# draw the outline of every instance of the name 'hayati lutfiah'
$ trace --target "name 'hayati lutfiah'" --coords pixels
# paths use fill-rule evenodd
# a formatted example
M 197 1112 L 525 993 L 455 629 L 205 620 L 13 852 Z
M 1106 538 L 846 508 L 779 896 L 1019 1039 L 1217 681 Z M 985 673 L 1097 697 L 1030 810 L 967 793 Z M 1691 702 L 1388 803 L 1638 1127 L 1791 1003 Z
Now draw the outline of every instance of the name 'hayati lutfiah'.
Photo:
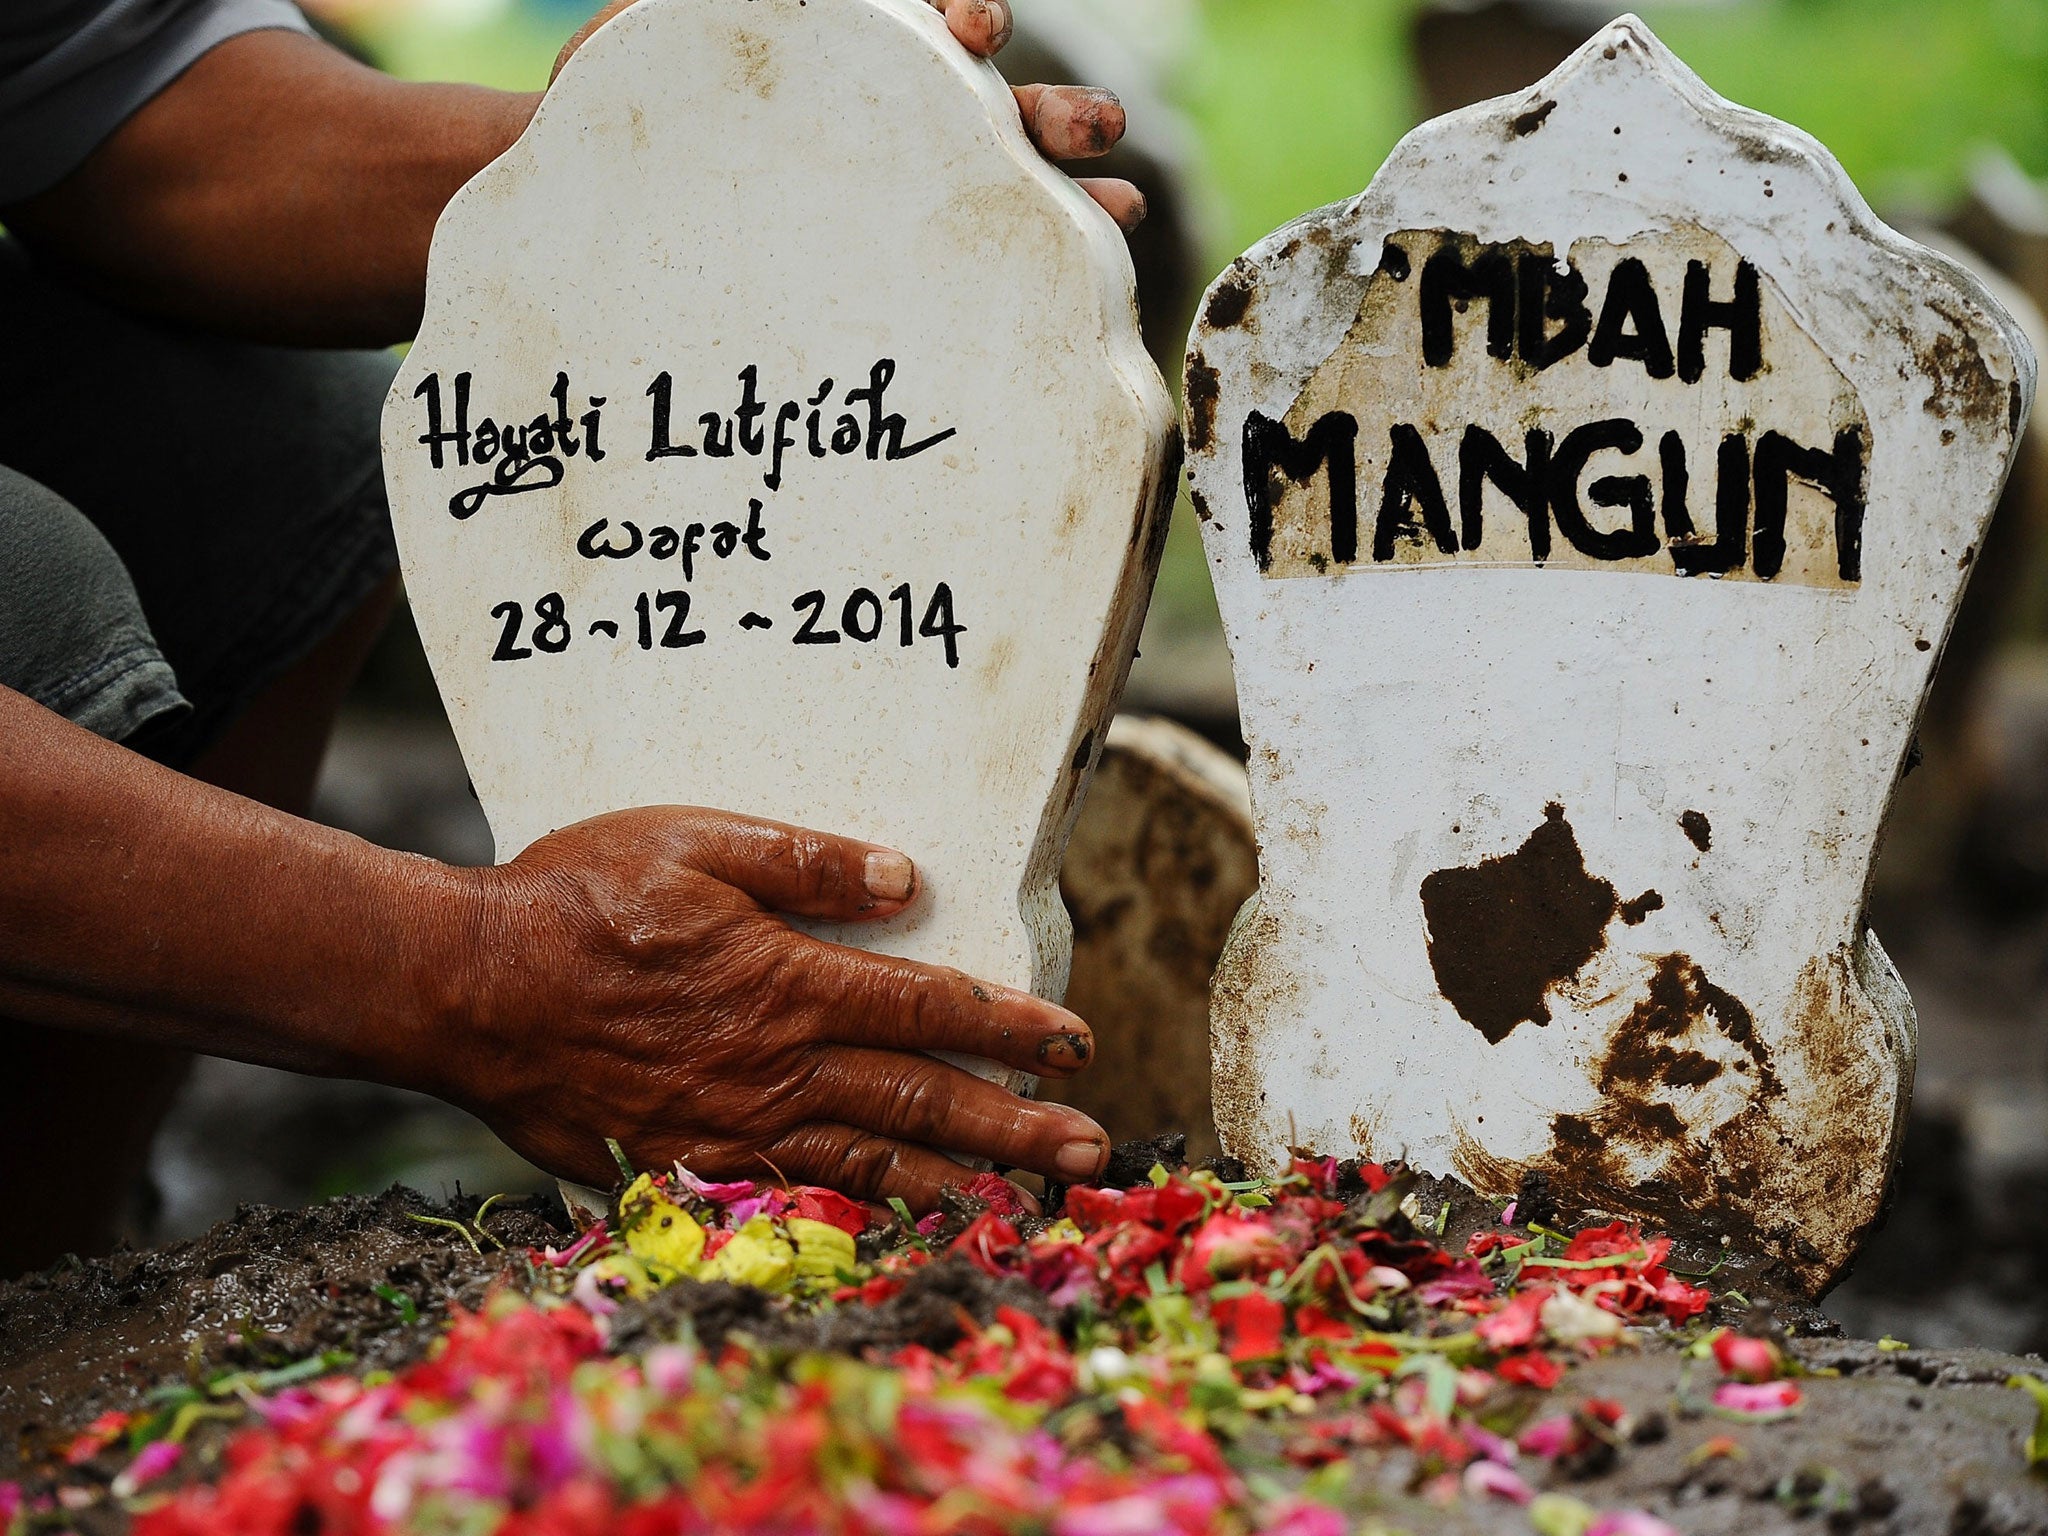
M 1443 557 L 1481 553 L 1487 533 L 1482 498 L 1491 484 L 1526 520 L 1529 554 L 1542 564 L 1559 537 L 1586 558 L 1602 562 L 1641 560 L 1665 550 L 1677 576 L 1722 575 L 1746 569 L 1766 581 L 1785 567 L 1787 495 L 1795 478 L 1821 490 L 1833 504 L 1834 563 L 1844 584 L 1860 581 L 1868 442 L 1861 423 L 1843 425 L 1826 443 L 1809 443 L 1747 421 L 1722 436 L 1714 455 L 1711 535 L 1695 524 L 1687 446 L 1676 429 L 1655 433 L 1627 415 L 1612 415 L 1563 430 L 1529 427 L 1515 443 L 1474 422 L 1432 446 L 1415 423 L 1394 422 L 1379 462 L 1384 462 L 1365 557 L 1377 565 L 1395 561 L 1404 543 L 1431 546 Z M 1644 261 L 1626 257 L 1615 264 L 1597 306 L 1579 265 L 1524 242 L 1486 244 L 1450 236 L 1426 257 L 1415 284 L 1425 368 L 1448 369 L 1458 356 L 1457 314 L 1485 306 L 1485 356 L 1526 382 L 1579 353 L 1596 369 L 1641 368 L 1648 378 L 1697 385 L 1708 375 L 1708 352 L 1722 354 L 1729 378 L 1747 383 L 1766 368 L 1761 286 L 1756 268 L 1745 259 L 1722 281 L 1699 259 L 1688 262 L 1676 305 L 1660 294 Z M 1320 473 L 1328 485 L 1328 563 L 1342 568 L 1361 560 L 1360 427 L 1354 412 L 1332 409 L 1297 436 L 1287 424 L 1253 410 L 1243 426 L 1242 457 L 1251 549 L 1262 571 L 1271 567 L 1275 508 L 1290 481 L 1306 487 Z M 1595 453 L 1646 457 L 1642 472 L 1582 480 Z M 1379 271 L 1400 284 L 1415 276 L 1408 250 L 1389 241 Z M 1595 523 L 1587 505 L 1628 515 Z
M 885 396 L 899 371 L 896 360 L 884 356 L 870 366 L 865 385 L 845 389 L 836 417 L 829 415 L 836 382 L 827 376 L 808 397 L 783 400 L 772 407 L 772 427 L 764 426 L 772 405 L 761 397 L 758 364 L 739 370 L 740 399 L 730 412 L 709 410 L 695 418 L 702 431 L 696 443 L 674 440 L 674 376 L 664 369 L 645 389 L 650 403 L 648 462 L 674 458 L 746 456 L 767 461 L 761 477 L 769 492 L 782 488 L 786 456 L 801 450 L 814 459 L 864 452 L 868 460 L 909 460 L 956 436 L 958 428 L 948 427 L 907 443 L 908 418 L 885 407 Z M 488 477 L 451 495 L 448 513 L 460 521 L 475 515 L 491 497 L 551 489 L 563 483 L 567 460 L 582 455 L 595 464 L 607 456 L 598 442 L 605 396 L 588 396 L 589 409 L 579 417 L 570 416 L 568 373 L 559 371 L 548 396 L 553 405 L 523 424 L 501 424 L 488 415 L 471 424 L 471 373 L 454 374 L 446 407 L 440 373 L 429 373 L 412 392 L 424 405 L 425 429 L 417 439 L 437 471 L 448 465 L 491 467 Z

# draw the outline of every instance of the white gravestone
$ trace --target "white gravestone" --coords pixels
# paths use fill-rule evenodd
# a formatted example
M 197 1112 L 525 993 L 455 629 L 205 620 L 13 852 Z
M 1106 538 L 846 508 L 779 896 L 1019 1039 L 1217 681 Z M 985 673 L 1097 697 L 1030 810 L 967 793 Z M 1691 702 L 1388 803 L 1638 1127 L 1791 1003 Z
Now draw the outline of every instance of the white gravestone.
M 965 53 L 922 0 L 644 0 L 606 25 L 574 55 L 519 141 L 454 197 L 434 235 L 424 324 L 389 397 L 382 436 L 393 514 L 420 631 L 502 860 L 553 829 L 623 806 L 690 803 L 778 819 L 899 847 L 921 867 L 921 899 L 899 918 L 830 935 L 1057 998 L 1065 983 L 1071 938 L 1056 886 L 1063 844 L 1130 663 L 1175 479 L 1172 404 L 1138 337 L 1129 258 L 1111 218 L 1035 152 L 996 68 Z
M 1863 920 L 1864 891 L 1914 723 L 2031 398 L 2035 364 L 2016 328 L 1973 278 L 1881 226 L 1819 143 L 1715 96 L 1633 18 L 1620 19 L 1531 91 L 1454 113 L 1410 134 L 1361 197 L 1307 216 L 1263 241 L 1210 289 L 1190 348 L 1187 383 L 1191 479 L 1239 681 L 1261 858 L 1261 898 L 1234 931 L 1215 985 L 1216 1110 L 1226 1150 L 1269 1166 L 1287 1144 L 1413 1160 L 1504 1196 L 1536 1169 L 1587 1205 L 1725 1237 L 1774 1257 L 1812 1292 L 1836 1278 L 1880 1209 L 1911 1078 L 1915 1031 L 1909 999 Z

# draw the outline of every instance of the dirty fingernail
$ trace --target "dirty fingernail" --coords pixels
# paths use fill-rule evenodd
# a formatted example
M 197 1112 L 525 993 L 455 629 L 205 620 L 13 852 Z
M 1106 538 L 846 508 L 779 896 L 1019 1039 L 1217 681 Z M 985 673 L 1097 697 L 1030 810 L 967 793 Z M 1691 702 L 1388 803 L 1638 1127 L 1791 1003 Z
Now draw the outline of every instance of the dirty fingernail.
M 913 889 L 915 878 L 914 865 L 908 857 L 900 853 L 884 850 L 872 850 L 865 856 L 863 882 L 867 891 L 876 898 L 888 901 L 907 901 Z
M 1105 152 L 1114 146 L 1116 138 L 1120 136 L 1124 125 L 1122 104 L 1119 97 L 1112 91 L 1105 88 L 1091 88 L 1086 91 L 1094 147 Z
M 1143 193 L 1138 193 L 1127 206 L 1123 217 L 1118 221 L 1122 229 L 1127 233 L 1134 231 L 1146 218 L 1148 211 L 1148 205 Z
M 1008 15 L 1002 0 L 987 0 L 986 9 L 990 29 L 989 36 L 992 43 L 1004 37 L 1008 26 Z
M 1103 1147 L 1093 1140 L 1076 1140 L 1064 1144 L 1057 1153 L 1054 1160 L 1055 1167 L 1063 1177 L 1073 1180 L 1087 1179 L 1095 1176 L 1103 1161 Z
M 1042 1039 L 1037 1051 L 1038 1060 L 1047 1065 L 1077 1067 L 1085 1064 L 1091 1055 L 1091 1043 L 1088 1037 L 1077 1033 L 1057 1033 Z

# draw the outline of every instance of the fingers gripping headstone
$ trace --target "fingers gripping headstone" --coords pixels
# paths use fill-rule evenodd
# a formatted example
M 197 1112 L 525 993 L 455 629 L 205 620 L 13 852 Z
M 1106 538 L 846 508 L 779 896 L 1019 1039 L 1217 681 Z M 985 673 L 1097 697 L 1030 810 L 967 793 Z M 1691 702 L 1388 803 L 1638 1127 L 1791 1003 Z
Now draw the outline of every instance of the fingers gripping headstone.
M 1915 1050 L 1910 1002 L 1862 917 L 1864 890 L 1915 719 L 2032 395 L 2034 363 L 2015 327 L 1970 276 L 1879 225 L 1820 144 L 1713 95 L 1634 18 L 1623 18 L 1532 90 L 1438 119 L 1408 136 L 1363 195 L 1279 230 L 1233 266 L 1209 292 L 1190 348 L 1186 388 L 1191 478 L 1238 676 L 1262 859 L 1260 901 L 1234 931 L 1215 984 L 1216 1108 L 1226 1149 L 1269 1165 L 1288 1143 L 1416 1161 L 1505 1195 L 1533 1168 L 1591 1206 L 1678 1224 L 1774 1254 L 1810 1290 L 1830 1283 L 1880 1210 Z
M 1172 405 L 1137 333 L 1129 260 L 1113 222 L 1027 142 L 1013 97 L 993 67 L 964 53 L 920 0 L 644 0 L 606 25 L 573 57 L 518 143 L 456 195 L 435 233 L 424 325 L 392 391 L 383 426 L 388 479 L 412 605 L 501 859 L 555 828 L 622 806 L 687 803 L 758 815 L 894 845 L 918 861 L 924 892 L 901 918 L 832 936 L 1058 996 L 1071 944 L 1056 885 L 1061 849 L 1136 643 L 1174 478 Z

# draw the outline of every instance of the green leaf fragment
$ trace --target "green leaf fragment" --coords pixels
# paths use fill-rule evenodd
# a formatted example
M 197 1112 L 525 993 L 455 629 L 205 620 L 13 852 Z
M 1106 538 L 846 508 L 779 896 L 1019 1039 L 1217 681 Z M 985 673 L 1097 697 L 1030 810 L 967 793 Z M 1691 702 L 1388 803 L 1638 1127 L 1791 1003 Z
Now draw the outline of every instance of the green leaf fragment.
M 2016 1374 L 2008 1378 L 2006 1386 L 2027 1392 L 2034 1400 L 2036 1407 L 2036 1420 L 2032 1431 L 2023 1446 L 2028 1466 L 2035 1468 L 2048 1467 L 2048 1380 L 2029 1375 Z
M 441 1227 L 452 1231 L 459 1235 L 478 1257 L 482 1257 L 482 1250 L 475 1237 L 467 1227 L 458 1221 L 420 1213 L 407 1213 L 409 1219 L 417 1223 Z
M 1455 1407 L 1458 1384 L 1458 1369 L 1439 1354 L 1415 1354 L 1402 1361 L 1393 1374 L 1399 1379 L 1419 1375 L 1424 1378 L 1426 1400 L 1431 1412 L 1448 1421 Z
M 410 1295 L 394 1285 L 384 1283 L 374 1287 L 374 1294 L 390 1305 L 398 1309 L 402 1322 L 407 1325 L 417 1323 L 419 1315 L 417 1307 Z
M 626 1156 L 620 1144 L 615 1138 L 607 1137 L 604 1142 L 623 1178 L 629 1185 L 637 1177 L 637 1173 Z
M 182 1444 L 196 1424 L 206 1420 L 237 1421 L 243 1416 L 243 1409 L 238 1405 L 191 1402 L 180 1407 L 172 1418 L 168 1432 L 161 1437 L 175 1444 Z
M 497 1203 L 508 1197 L 501 1191 L 484 1200 L 471 1221 L 471 1225 L 478 1234 L 498 1247 L 502 1249 L 505 1245 L 483 1227 L 485 1217 Z
M 1521 1261 L 1524 1268 L 1542 1268 L 1566 1270 L 1586 1270 L 1626 1266 L 1644 1260 L 1647 1251 L 1639 1248 L 1625 1253 L 1591 1259 L 1569 1260 L 1560 1258 L 1530 1257 Z

